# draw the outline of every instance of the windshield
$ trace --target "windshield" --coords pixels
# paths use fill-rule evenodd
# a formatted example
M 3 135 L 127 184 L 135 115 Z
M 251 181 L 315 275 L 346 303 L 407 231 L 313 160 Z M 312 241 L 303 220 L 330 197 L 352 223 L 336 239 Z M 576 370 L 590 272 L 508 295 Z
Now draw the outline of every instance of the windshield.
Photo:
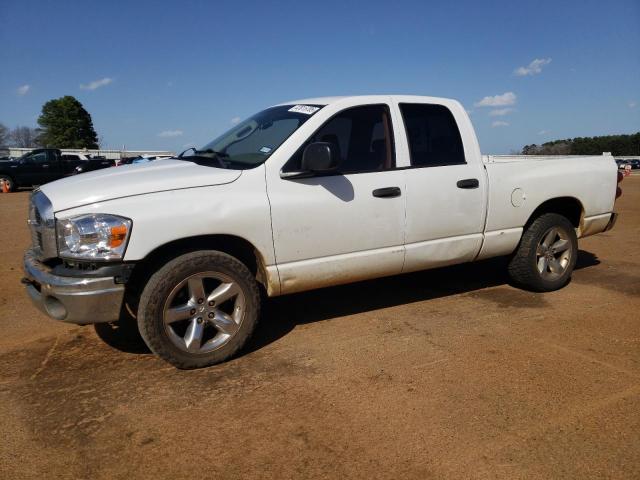
M 244 169 L 253 168 L 263 163 L 285 140 L 323 106 L 319 105 L 287 105 L 269 108 L 258 113 L 235 126 L 200 149 L 194 150 L 192 155 L 181 157 L 186 160 L 190 160 L 201 164 L 234 169 Z

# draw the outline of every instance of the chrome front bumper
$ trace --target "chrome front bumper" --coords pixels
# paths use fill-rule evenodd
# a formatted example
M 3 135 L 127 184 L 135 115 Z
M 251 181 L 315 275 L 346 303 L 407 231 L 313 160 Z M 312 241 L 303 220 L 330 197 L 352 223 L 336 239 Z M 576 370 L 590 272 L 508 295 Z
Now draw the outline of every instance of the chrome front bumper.
M 30 250 L 25 253 L 24 259 L 25 283 L 27 292 L 36 307 L 53 319 L 76 324 L 87 324 L 117 321 L 119 317 L 124 295 L 124 285 L 115 283 L 114 277 L 73 277 L 54 275 L 46 265 L 37 260 L 34 253 Z

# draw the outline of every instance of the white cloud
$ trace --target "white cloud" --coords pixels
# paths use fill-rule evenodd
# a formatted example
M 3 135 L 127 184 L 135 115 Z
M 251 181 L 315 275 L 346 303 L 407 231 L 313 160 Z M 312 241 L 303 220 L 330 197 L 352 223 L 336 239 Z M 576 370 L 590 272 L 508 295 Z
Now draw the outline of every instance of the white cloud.
M 494 128 L 499 127 L 505 127 L 511 125 L 507 122 L 503 121 L 495 121 L 490 125 Z
M 241 120 L 241 118 L 239 117 L 233 117 L 230 121 L 231 124 L 234 125 L 238 124 Z
M 113 78 L 106 77 L 101 79 L 93 81 L 87 84 L 82 84 L 81 83 L 80 88 L 86 90 L 90 90 L 92 91 L 97 89 L 98 88 L 109 85 L 113 82 Z
M 21 86 L 16 90 L 16 91 L 19 96 L 23 96 L 27 94 L 31 88 L 30 85 L 26 84 Z
M 482 99 L 474 104 L 477 107 L 495 107 L 515 105 L 517 97 L 513 92 L 507 92 L 501 95 L 487 96 Z
M 538 135 L 546 135 L 550 133 L 550 131 L 548 130 L 543 130 L 545 129 L 538 131 Z
M 175 137 L 184 135 L 182 130 L 166 130 L 159 133 L 158 132 L 158 137 Z
M 492 110 L 489 112 L 489 116 L 504 116 L 516 110 L 512 108 L 504 108 L 502 109 L 498 109 Z
M 628 107 L 631 108 L 635 108 L 637 106 L 637 102 L 635 101 L 631 101 L 628 103 Z
M 529 65 L 525 67 L 520 67 L 514 70 L 514 75 L 519 76 L 524 76 L 540 74 L 542 72 L 542 68 L 552 62 L 552 58 L 544 58 L 542 59 L 535 59 L 529 63 Z

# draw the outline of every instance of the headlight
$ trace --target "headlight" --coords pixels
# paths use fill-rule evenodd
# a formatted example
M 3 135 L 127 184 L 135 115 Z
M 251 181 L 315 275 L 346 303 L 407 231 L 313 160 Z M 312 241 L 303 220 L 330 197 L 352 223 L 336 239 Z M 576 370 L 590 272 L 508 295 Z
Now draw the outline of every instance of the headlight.
M 130 232 L 132 223 L 130 219 L 108 214 L 89 214 L 63 219 L 58 219 L 56 223 L 59 257 L 92 260 L 117 260 L 123 258 Z

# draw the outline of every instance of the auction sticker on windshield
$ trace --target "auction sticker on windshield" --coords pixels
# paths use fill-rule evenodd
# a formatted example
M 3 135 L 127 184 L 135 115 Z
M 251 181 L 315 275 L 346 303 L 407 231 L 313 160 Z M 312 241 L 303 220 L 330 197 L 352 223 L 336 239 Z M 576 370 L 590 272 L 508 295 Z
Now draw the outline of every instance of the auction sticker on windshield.
M 311 115 L 315 113 L 315 112 L 319 110 L 319 107 L 317 107 L 306 105 L 296 105 L 287 111 L 292 112 L 302 113 L 304 114 Z

